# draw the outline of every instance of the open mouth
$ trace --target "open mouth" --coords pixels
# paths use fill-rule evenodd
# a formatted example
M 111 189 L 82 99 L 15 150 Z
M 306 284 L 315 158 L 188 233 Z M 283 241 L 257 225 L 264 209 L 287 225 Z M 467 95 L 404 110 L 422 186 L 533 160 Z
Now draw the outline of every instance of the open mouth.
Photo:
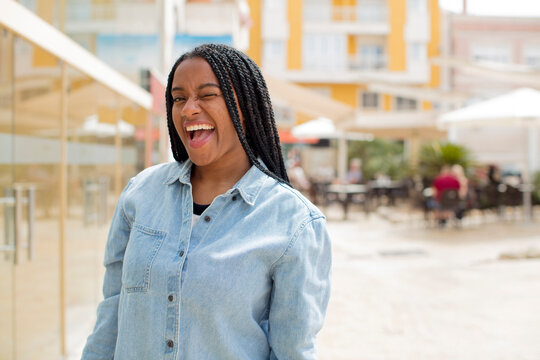
M 188 136 L 190 140 L 190 145 L 197 147 L 204 145 L 210 137 L 214 131 L 214 126 L 207 124 L 197 124 L 193 125 L 186 126 L 186 131 Z
M 191 125 L 186 127 L 186 130 L 188 135 L 191 140 L 196 140 L 206 138 L 210 133 L 214 131 L 214 126 L 213 126 L 209 124 L 197 124 L 195 125 Z

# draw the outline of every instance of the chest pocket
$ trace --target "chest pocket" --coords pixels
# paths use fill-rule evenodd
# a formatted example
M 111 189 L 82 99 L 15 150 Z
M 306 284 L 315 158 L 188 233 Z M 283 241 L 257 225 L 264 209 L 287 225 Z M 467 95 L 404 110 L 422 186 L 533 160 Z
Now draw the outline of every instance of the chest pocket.
M 149 288 L 151 270 L 157 254 L 161 246 L 166 235 L 164 231 L 155 230 L 139 224 L 134 224 L 132 228 L 128 244 L 125 252 L 123 265 L 122 278 L 122 282 L 124 289 L 128 292 L 146 292 Z

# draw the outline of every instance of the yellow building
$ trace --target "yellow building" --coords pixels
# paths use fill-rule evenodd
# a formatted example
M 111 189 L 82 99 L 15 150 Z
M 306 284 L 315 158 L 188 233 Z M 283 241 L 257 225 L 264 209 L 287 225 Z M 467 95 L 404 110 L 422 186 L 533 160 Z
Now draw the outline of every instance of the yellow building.
M 425 100 L 438 100 L 431 89 L 439 86 L 439 68 L 430 64 L 430 58 L 438 56 L 440 37 L 440 11 L 437 0 L 248 0 L 252 22 L 248 54 L 261 66 L 266 74 L 304 86 L 354 107 L 356 111 L 354 118 L 337 125 L 345 130 L 370 132 L 374 135 L 404 139 L 408 138 L 441 136 L 435 127 L 435 113 L 439 104 Z M 308 116 L 296 113 L 296 123 L 308 120 Z

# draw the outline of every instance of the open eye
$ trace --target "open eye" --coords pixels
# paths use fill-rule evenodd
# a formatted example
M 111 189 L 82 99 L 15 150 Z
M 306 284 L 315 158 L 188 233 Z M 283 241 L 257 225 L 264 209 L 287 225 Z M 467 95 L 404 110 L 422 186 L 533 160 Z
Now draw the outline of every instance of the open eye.
M 177 96 L 178 97 L 173 97 L 173 102 L 176 103 L 183 103 L 187 100 L 186 99 L 185 97 Z

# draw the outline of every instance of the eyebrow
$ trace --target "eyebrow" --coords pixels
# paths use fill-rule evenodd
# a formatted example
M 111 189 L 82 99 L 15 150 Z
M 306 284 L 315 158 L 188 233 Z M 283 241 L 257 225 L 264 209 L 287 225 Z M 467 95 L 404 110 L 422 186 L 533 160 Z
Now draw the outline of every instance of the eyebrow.
M 205 83 L 198 86 L 197 89 L 200 90 L 206 87 L 215 87 L 219 89 L 220 89 L 220 86 L 214 83 Z M 186 90 L 182 87 L 173 87 L 171 90 L 171 92 L 177 91 L 181 91 Z

